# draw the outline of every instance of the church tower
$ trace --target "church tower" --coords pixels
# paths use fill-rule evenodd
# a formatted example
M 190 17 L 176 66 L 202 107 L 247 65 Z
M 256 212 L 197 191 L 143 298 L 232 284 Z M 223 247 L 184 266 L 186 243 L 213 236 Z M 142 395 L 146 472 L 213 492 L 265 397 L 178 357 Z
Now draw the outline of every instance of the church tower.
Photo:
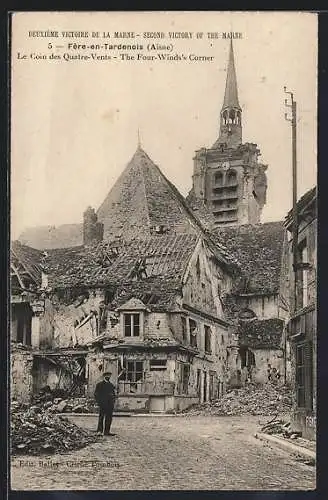
M 202 201 L 212 215 L 212 220 L 215 226 L 228 225 L 255 224 L 260 223 L 261 212 L 266 200 L 267 181 L 265 171 L 267 166 L 258 162 L 260 152 L 255 143 L 242 143 L 242 111 L 238 97 L 238 89 L 232 40 L 230 42 L 225 91 L 220 117 L 219 137 L 211 148 L 203 148 L 197 151 L 194 158 L 193 187 L 187 198 L 191 204 Z

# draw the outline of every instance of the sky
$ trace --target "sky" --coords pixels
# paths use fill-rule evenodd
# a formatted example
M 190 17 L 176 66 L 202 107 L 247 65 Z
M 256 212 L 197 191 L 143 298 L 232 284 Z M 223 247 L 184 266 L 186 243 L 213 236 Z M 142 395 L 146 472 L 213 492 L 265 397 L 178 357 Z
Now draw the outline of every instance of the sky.
M 19 13 L 14 15 L 12 41 L 11 156 L 11 232 L 14 239 L 25 229 L 33 226 L 81 222 L 83 212 L 89 205 L 97 209 L 136 150 L 139 132 L 142 147 L 184 196 L 191 188 L 194 152 L 201 147 L 211 147 L 218 137 L 220 111 L 223 100 L 229 44 L 220 34 L 232 31 L 242 33 L 242 38 L 233 40 L 240 103 L 243 111 L 243 142 L 256 142 L 261 151 L 260 161 L 268 165 L 267 174 L 268 179 L 267 202 L 262 214 L 262 222 L 282 219 L 291 207 L 291 125 L 285 119 L 284 86 L 293 91 L 297 106 L 298 197 L 316 184 L 317 74 L 317 18 L 314 14 L 298 12 L 229 13 L 205 12 L 43 13 Z M 143 32 L 165 32 L 166 38 L 158 43 L 173 44 L 173 53 L 213 56 L 213 62 L 172 61 L 55 61 L 34 59 L 34 54 L 49 54 L 48 43 L 54 39 L 28 36 L 28 31 L 47 29 L 109 32 L 130 31 L 141 34 L 136 40 L 119 40 L 114 43 L 149 43 L 142 38 Z M 192 39 L 168 39 L 167 32 L 193 32 Z M 62 54 L 71 40 L 84 44 L 84 39 L 64 40 L 54 40 L 64 48 L 57 51 Z M 208 39 L 207 32 L 219 32 L 219 39 Z M 203 39 L 196 39 L 195 32 L 204 32 Z M 70 54 L 87 53 L 82 50 L 70 50 Z M 115 41 L 106 39 L 102 43 Z

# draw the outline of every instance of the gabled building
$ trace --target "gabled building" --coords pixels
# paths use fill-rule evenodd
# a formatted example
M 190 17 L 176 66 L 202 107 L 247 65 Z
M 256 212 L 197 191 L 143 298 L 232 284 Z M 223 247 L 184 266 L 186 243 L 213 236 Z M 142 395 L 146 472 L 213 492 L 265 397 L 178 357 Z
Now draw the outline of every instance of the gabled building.
M 190 404 L 215 398 L 225 390 L 228 377 L 228 349 L 230 342 L 229 323 L 226 319 L 220 296 L 231 289 L 233 276 L 238 270 L 235 263 L 221 254 L 205 236 L 184 233 L 177 235 L 154 235 L 144 239 L 97 243 L 69 249 L 49 250 L 44 265 L 48 281 L 47 297 L 50 302 L 45 310 L 48 321 L 43 323 L 43 335 L 48 339 L 52 334 L 52 343 L 47 346 L 43 343 L 42 356 L 56 363 L 55 358 L 61 358 L 69 349 L 84 357 L 84 379 L 87 384 L 86 393 L 92 396 L 96 384 L 104 371 L 110 370 L 119 390 L 118 409 L 165 411 L 184 408 Z M 44 384 L 64 389 L 68 377 L 59 378 L 61 364 L 57 362 L 57 372 L 49 365 L 48 375 L 43 369 Z M 41 351 L 33 356 L 41 357 Z

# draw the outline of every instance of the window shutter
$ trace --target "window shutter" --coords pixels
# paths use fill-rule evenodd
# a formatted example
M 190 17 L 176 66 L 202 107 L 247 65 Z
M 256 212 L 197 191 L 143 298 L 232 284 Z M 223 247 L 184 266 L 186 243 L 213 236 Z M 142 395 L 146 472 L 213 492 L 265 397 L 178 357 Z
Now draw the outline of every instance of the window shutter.
M 307 409 L 312 410 L 313 406 L 313 364 L 312 345 L 312 341 L 307 341 L 304 346 L 305 368 L 305 405 Z

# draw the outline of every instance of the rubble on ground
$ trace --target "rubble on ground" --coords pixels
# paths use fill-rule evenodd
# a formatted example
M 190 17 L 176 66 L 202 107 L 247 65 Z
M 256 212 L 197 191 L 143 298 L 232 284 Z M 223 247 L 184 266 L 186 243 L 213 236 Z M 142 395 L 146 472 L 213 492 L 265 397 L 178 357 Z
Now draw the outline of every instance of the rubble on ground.
M 67 399 L 55 398 L 52 403 L 49 407 L 49 410 L 55 413 L 98 413 L 98 407 L 94 399 L 90 399 L 83 397 L 78 398 L 69 398 Z
M 219 399 L 201 404 L 195 405 L 182 412 L 191 415 L 207 415 L 212 416 L 229 415 L 233 416 L 244 415 L 255 415 L 270 416 L 279 415 L 290 412 L 292 403 L 292 393 L 289 387 L 270 383 L 262 385 L 249 383 L 245 387 L 230 390 Z
M 70 396 L 68 392 L 63 390 L 52 390 L 47 386 L 33 397 L 33 403 L 40 405 L 55 413 L 98 413 L 98 407 L 94 399 L 76 396 Z
M 306 439 L 302 437 L 302 432 L 294 429 L 290 421 L 285 421 L 282 419 L 274 419 L 271 420 L 261 427 L 261 432 L 275 436 L 281 438 L 285 440 L 292 440 L 294 444 L 295 444 L 312 451 L 316 451 L 316 441 Z M 310 465 L 311 459 L 309 463 Z
M 28 406 L 13 402 L 11 402 L 11 451 L 13 455 L 23 454 L 34 455 L 60 453 L 82 448 L 98 440 L 95 433 L 85 430 L 77 426 L 64 417 L 57 415 L 50 411 L 46 404 L 40 405 L 33 404 Z
M 301 432 L 292 430 L 290 421 L 289 423 L 281 419 L 275 419 L 267 423 L 261 428 L 261 432 L 272 435 L 281 435 L 282 437 L 295 439 L 303 434 Z

